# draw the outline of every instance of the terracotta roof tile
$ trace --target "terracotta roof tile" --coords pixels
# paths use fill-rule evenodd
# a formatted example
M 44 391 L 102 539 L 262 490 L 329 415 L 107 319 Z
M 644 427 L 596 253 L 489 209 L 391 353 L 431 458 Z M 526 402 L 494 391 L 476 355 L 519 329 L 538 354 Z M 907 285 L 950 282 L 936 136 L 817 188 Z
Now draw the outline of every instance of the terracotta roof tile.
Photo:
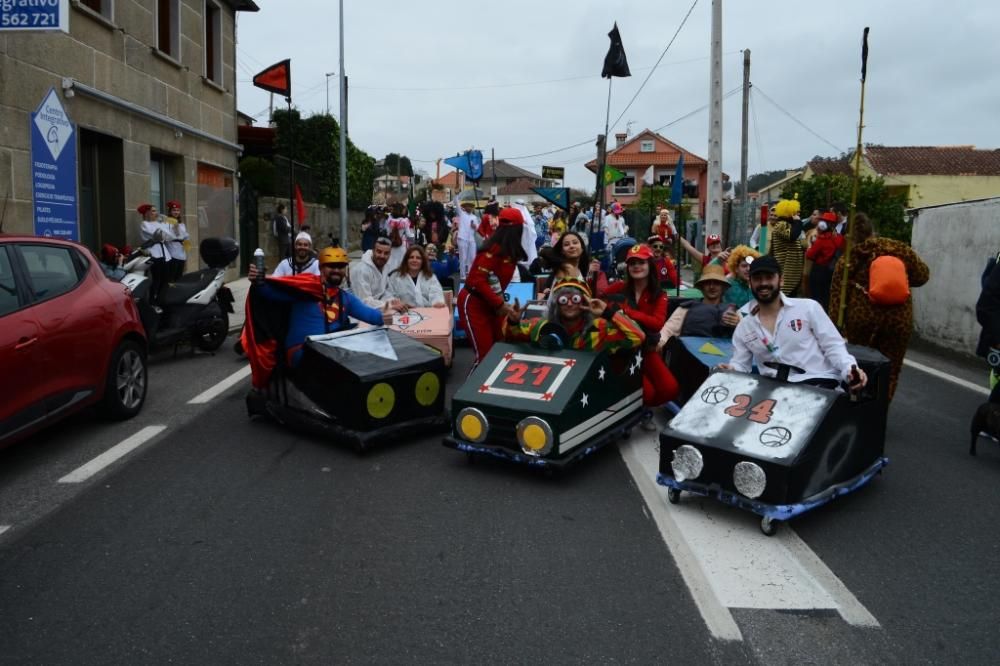
M 821 158 L 817 157 L 807 163 L 807 165 L 815 175 L 835 175 L 839 174 L 848 175 L 852 175 L 853 171 L 852 167 L 847 158 Z
M 973 146 L 943 146 L 939 147 L 925 146 L 893 147 L 870 145 L 865 148 L 865 156 L 875 171 L 881 174 L 908 175 L 968 175 L 991 176 L 1000 175 L 1000 150 L 989 150 L 977 149 Z

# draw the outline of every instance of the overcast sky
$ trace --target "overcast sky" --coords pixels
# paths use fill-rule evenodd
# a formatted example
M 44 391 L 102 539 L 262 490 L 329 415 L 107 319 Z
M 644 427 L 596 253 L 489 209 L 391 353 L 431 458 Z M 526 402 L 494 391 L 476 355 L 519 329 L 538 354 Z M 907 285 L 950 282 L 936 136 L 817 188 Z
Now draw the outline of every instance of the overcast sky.
M 606 34 L 617 20 L 633 76 L 613 79 L 610 116 L 613 124 L 652 70 L 651 78 L 611 132 L 651 128 L 693 153 L 707 158 L 711 0 L 699 0 L 655 72 L 652 68 L 690 10 L 693 0 L 621 1 L 597 0 L 462 2 L 450 0 L 417 3 L 347 0 L 345 4 L 345 68 L 350 80 L 349 130 L 352 141 L 376 159 L 397 151 L 434 177 L 434 160 L 473 147 L 507 158 L 547 152 L 584 142 L 590 143 L 543 156 L 509 161 L 539 173 L 541 165 L 566 166 L 567 185 L 594 189 L 594 176 L 582 166 L 594 156 L 593 140 L 604 130 L 608 84 L 599 74 L 609 43 Z M 723 3 L 723 93 L 742 87 L 742 48 L 752 50 L 749 173 L 801 166 L 815 155 L 834 156 L 855 146 L 859 109 L 862 30 L 871 27 L 863 142 L 895 146 L 969 144 L 991 149 L 1000 147 L 1000 51 L 997 34 L 1000 4 L 992 0 L 959 0 L 946 4 L 921 0 L 811 2 L 727 0 Z M 338 6 L 335 0 L 257 0 L 260 13 L 239 13 L 237 56 L 238 101 L 240 110 L 266 122 L 269 95 L 250 84 L 252 74 L 281 59 L 292 58 L 293 104 L 307 115 L 326 111 L 327 74 L 339 68 Z M 738 181 L 740 168 L 741 95 L 737 92 L 723 101 L 723 169 Z M 330 111 L 338 116 L 337 74 L 329 77 Z

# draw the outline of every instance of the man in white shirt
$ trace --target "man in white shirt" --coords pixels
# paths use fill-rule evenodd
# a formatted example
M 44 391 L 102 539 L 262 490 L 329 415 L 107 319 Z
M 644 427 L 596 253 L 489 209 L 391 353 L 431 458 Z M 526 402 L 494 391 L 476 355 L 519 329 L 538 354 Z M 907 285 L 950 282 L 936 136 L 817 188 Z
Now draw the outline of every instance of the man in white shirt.
M 283 277 L 305 273 L 319 275 L 320 273 L 318 261 L 313 251 L 313 245 L 311 237 L 307 232 L 302 231 L 297 234 L 295 238 L 293 251 L 291 256 L 280 261 L 271 277 Z
M 470 201 L 462 201 L 458 207 L 454 223 L 454 235 L 457 240 L 456 244 L 459 256 L 459 268 L 460 276 L 464 280 L 468 273 L 476 254 L 476 242 L 475 237 L 479 224 L 478 218 L 473 214 L 474 204 Z
M 368 306 L 376 308 L 388 308 L 402 313 L 408 308 L 397 298 L 393 298 L 387 294 L 387 275 L 386 266 L 389 260 L 391 249 L 391 241 L 384 237 L 378 237 L 372 249 L 365 252 L 360 261 L 352 265 L 350 271 L 351 291 Z
M 866 374 L 857 366 L 857 360 L 847 352 L 845 341 L 821 306 L 814 300 L 785 297 L 781 292 L 781 268 L 772 255 L 766 255 L 753 261 L 750 268 L 750 287 L 755 299 L 745 306 L 746 316 L 742 318 L 733 335 L 733 356 L 729 364 L 721 367 L 749 374 L 754 360 L 761 375 L 774 377 L 778 372 L 765 364 L 775 362 L 800 368 L 802 373 L 792 372 L 787 379 L 791 382 L 802 382 L 827 388 L 837 388 L 841 381 L 847 382 L 852 391 L 860 390 L 867 382 Z

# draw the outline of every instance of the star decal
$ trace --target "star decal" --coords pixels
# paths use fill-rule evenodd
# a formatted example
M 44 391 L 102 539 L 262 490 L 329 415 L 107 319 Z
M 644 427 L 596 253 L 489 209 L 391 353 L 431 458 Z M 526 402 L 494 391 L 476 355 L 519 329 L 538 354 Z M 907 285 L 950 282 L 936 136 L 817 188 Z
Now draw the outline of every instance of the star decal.
M 575 366 L 577 360 L 573 359 L 566 359 L 564 362 L 564 366 L 571 367 Z
M 513 353 L 509 352 L 503 355 L 503 359 L 508 361 L 512 359 L 513 357 Z
M 583 393 L 581 399 L 581 406 L 585 408 L 588 406 L 589 402 L 589 396 L 585 393 Z
M 478 390 L 480 393 L 484 393 L 488 392 L 490 388 L 489 385 L 484 384 L 480 386 Z
M 635 364 L 633 364 L 629 366 L 629 372 L 630 376 L 635 374 L 636 370 L 636 368 Z
M 550 392 L 545 392 L 540 398 L 544 401 L 551 401 L 554 396 L 554 394 Z
M 641 366 L 643 359 L 641 350 L 638 350 L 635 357 L 636 364 L 637 366 Z
M 599 369 L 598 376 L 599 380 L 604 381 L 606 372 L 603 366 L 602 365 Z

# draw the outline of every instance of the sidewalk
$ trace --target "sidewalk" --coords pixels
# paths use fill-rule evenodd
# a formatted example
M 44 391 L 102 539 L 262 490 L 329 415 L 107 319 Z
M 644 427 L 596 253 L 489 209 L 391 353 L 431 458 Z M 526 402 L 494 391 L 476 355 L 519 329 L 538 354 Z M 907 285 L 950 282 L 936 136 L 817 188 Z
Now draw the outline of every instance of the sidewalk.
M 234 299 L 233 307 L 234 311 L 229 318 L 229 328 L 230 332 L 237 332 L 242 329 L 245 319 L 245 305 L 246 299 L 250 286 L 250 282 L 245 276 L 239 279 L 225 284 L 232 292 Z M 353 250 L 348 254 L 352 262 L 360 260 L 362 253 L 360 250 Z

